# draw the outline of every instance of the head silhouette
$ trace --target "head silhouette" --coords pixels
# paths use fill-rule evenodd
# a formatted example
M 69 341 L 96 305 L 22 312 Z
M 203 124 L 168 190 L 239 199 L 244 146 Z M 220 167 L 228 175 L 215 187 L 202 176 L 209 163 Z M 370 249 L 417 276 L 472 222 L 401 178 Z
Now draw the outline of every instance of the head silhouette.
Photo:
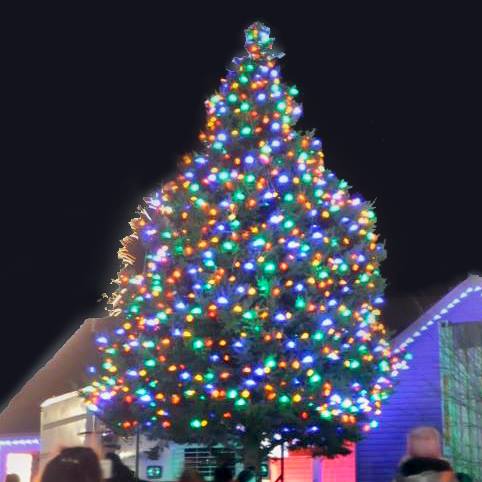
M 64 449 L 53 459 L 48 463 L 41 478 L 41 482 L 101 482 L 102 478 L 100 464 L 97 456 L 93 450 L 87 447 L 74 447 Z
M 124 478 L 128 479 L 133 477 L 133 473 L 122 461 L 118 454 L 111 452 L 106 454 L 106 459 L 112 460 L 112 469 L 113 477 L 121 479 Z
M 407 457 L 420 457 L 439 458 L 442 456 L 441 449 L 441 436 L 436 428 L 425 426 L 414 428 L 409 434 L 407 440 Z
M 13 473 L 9 474 L 7 474 L 5 481 L 6 482 L 20 482 L 20 478 L 17 474 Z
M 219 467 L 216 468 L 214 474 L 214 482 L 231 482 L 233 478 L 233 473 L 231 469 L 227 464 L 224 464 Z
M 187 469 L 184 469 L 178 481 L 179 482 L 203 482 L 203 479 L 198 472 L 194 469 L 190 468 L 185 468 Z
M 253 472 L 255 471 L 250 468 L 246 469 L 245 469 L 238 474 L 237 478 L 237 482 L 253 482 L 255 478 L 255 473 Z

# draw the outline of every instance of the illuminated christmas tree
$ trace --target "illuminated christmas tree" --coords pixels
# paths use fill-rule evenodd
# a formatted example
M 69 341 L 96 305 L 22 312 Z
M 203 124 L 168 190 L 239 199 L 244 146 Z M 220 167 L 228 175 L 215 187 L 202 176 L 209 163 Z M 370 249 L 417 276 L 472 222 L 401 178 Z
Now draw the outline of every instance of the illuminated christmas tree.
M 321 143 L 312 133 L 293 130 L 302 112 L 296 86 L 282 83 L 276 51 L 268 28 L 257 22 L 246 30 L 246 56 L 236 58 L 217 92 L 206 101 L 207 117 L 200 150 L 184 157 L 177 177 L 147 198 L 132 226 L 133 234 L 124 240 L 120 253 L 123 263 L 110 312 L 119 325 L 114 332 L 100 335 L 97 340 L 104 359 L 84 393 L 88 406 L 119 432 L 128 433 L 137 428 L 161 438 L 186 443 L 222 444 L 243 447 L 246 458 L 259 463 L 259 457 L 283 441 L 294 447 L 315 447 L 318 453 L 329 455 L 348 452 L 345 444 L 376 425 L 382 402 L 391 391 L 393 377 L 404 362 L 391 354 L 384 327 L 380 320 L 384 283 L 379 267 L 386 254 L 374 231 L 376 218 L 370 203 L 350 194 L 348 184 L 324 167 Z

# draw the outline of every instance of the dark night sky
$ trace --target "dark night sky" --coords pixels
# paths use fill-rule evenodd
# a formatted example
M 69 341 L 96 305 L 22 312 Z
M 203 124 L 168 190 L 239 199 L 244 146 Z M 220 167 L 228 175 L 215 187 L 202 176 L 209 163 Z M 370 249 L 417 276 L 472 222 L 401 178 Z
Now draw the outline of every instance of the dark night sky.
M 2 187 L 3 238 L 9 245 L 2 253 L 3 310 L 1 363 L 3 380 L 1 399 L 23 381 L 85 318 L 100 315 L 103 306 L 97 302 L 117 270 L 116 254 L 120 239 L 130 231 L 127 223 L 144 194 L 167 178 L 181 154 L 195 148 L 204 116 L 203 100 L 215 90 L 229 60 L 241 50 L 243 29 L 256 18 L 268 22 L 286 55 L 282 62 L 284 78 L 299 87 L 305 114 L 298 126 L 307 129 L 315 128 L 323 140 L 327 166 L 376 203 L 380 232 L 386 241 L 389 257 L 384 266 L 389 300 L 423 294 L 434 285 L 451 283 L 471 272 L 482 272 L 480 155 L 481 121 L 480 30 L 475 13 L 461 8 L 444 11 L 440 5 L 413 9 L 384 4 L 353 8 L 344 2 L 338 9 L 321 8 L 316 12 L 306 3 L 293 2 L 290 11 L 249 8 L 240 14 L 208 7 L 185 18 L 186 6 L 173 15 L 161 10 L 125 9 L 116 5 L 93 11 L 49 11 L 30 8 L 4 19 L 9 23 L 2 77 L 7 76 L 8 130 L 4 131 L 13 148 L 5 155 Z

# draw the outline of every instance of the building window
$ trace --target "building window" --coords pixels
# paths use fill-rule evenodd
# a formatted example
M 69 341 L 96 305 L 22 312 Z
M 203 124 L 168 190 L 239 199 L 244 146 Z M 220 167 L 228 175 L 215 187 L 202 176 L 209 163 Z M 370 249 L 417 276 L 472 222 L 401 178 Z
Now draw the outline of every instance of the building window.
M 482 392 L 480 388 L 482 384 L 482 323 L 478 322 L 449 324 L 441 328 L 441 367 L 444 416 L 444 447 L 447 455 L 451 460 L 457 472 L 462 472 L 470 475 L 476 480 L 482 480 Z
M 227 464 L 232 469 L 234 475 L 235 463 L 235 455 L 233 450 L 222 448 L 216 448 L 199 447 L 195 448 L 184 448 L 184 467 L 197 470 L 202 477 L 207 481 L 210 481 L 214 479 L 214 471 L 216 467 L 222 464 Z

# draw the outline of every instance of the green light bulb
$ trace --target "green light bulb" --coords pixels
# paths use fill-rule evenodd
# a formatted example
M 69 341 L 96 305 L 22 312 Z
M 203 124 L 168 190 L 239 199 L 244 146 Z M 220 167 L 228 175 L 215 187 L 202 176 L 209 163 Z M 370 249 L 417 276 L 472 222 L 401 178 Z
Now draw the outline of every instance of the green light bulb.
M 283 112 L 286 108 L 286 103 L 283 101 L 281 101 L 277 103 L 276 108 L 278 111 Z
M 245 319 L 251 321 L 255 319 L 256 317 L 256 312 L 252 310 L 246 312 L 241 316 Z
M 201 421 L 199 419 L 195 419 L 191 421 L 190 424 L 191 427 L 196 429 L 201 427 Z
M 162 311 L 157 313 L 157 318 L 161 321 L 166 321 L 168 318 L 167 314 L 164 312 Z
M 218 174 L 218 178 L 223 182 L 229 179 L 229 173 L 226 171 L 222 171 Z
M 241 135 L 246 136 L 250 135 L 252 131 L 250 126 L 243 126 L 240 131 Z
M 299 295 L 296 299 L 295 304 L 295 308 L 299 310 L 303 310 L 306 306 L 306 303 L 304 299 L 300 296 Z
M 193 348 L 196 349 L 200 349 L 204 347 L 204 343 L 203 340 L 199 339 L 198 339 L 194 341 L 193 342 Z
M 246 197 L 244 193 L 240 191 L 236 191 L 233 195 L 233 197 L 234 201 L 239 202 L 245 201 Z
M 312 175 L 308 173 L 304 173 L 302 177 L 302 181 L 306 184 L 308 184 L 312 182 Z
M 313 339 L 318 341 L 323 340 L 324 336 L 324 333 L 320 331 L 318 331 L 314 333 L 312 337 L 313 337 Z
M 319 375 L 315 373 L 315 374 L 310 377 L 309 381 L 312 383 L 316 383 L 320 381 L 321 379 L 320 375 Z
M 290 229 L 293 228 L 295 224 L 292 220 L 288 219 L 283 223 L 283 227 L 286 229 Z
M 211 259 L 205 259 L 203 262 L 205 266 L 209 269 L 212 269 L 216 267 L 216 266 L 215 262 Z
M 232 252 L 236 250 L 237 246 L 237 244 L 231 241 L 228 240 L 223 242 L 221 247 L 223 252 Z
M 271 357 L 266 358 L 265 363 L 264 363 L 266 367 L 273 368 L 276 366 L 276 359 L 274 357 L 270 356 Z
M 271 262 L 269 262 L 265 264 L 263 268 L 264 273 L 268 274 L 272 274 L 276 272 L 276 267 L 275 263 Z
M 265 239 L 262 237 L 257 237 L 253 242 L 253 246 L 256 247 L 263 247 L 266 243 Z
M 350 363 L 350 367 L 351 369 L 355 369 L 360 367 L 360 362 L 357 360 L 351 360 Z
M 388 371 L 389 371 L 390 367 L 389 363 L 385 360 L 382 360 L 379 364 L 380 370 L 385 372 Z

